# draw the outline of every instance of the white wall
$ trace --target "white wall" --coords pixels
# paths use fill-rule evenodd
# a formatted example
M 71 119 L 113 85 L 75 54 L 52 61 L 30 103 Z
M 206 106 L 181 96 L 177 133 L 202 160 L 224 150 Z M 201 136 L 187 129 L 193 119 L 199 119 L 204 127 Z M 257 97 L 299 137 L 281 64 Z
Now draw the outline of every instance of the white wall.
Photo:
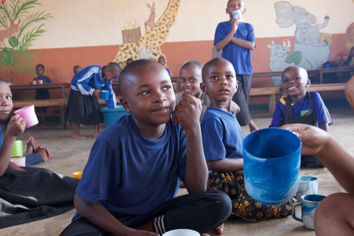
M 43 10 L 51 14 L 54 18 L 45 23 L 46 33 L 33 42 L 33 49 L 112 45 L 122 44 L 121 28 L 127 20 L 137 19 L 144 34 L 144 23 L 149 16 L 150 11 L 145 4 L 155 2 L 156 7 L 156 22 L 166 7 L 169 0 L 41 0 L 42 5 L 34 10 Z M 225 10 L 227 0 L 180 0 L 180 7 L 175 24 L 171 29 L 167 42 L 212 40 L 217 23 L 228 19 Z M 331 34 L 344 33 L 348 25 L 354 21 L 354 0 L 291 0 L 290 3 L 295 6 L 302 6 L 309 12 L 316 16 L 318 23 L 322 23 L 325 16 L 330 15 L 329 25 L 322 31 Z M 247 11 L 244 18 L 253 24 L 257 38 L 287 36 L 294 36 L 294 26 L 282 30 L 275 22 L 275 15 L 274 4 L 278 0 L 245 0 Z

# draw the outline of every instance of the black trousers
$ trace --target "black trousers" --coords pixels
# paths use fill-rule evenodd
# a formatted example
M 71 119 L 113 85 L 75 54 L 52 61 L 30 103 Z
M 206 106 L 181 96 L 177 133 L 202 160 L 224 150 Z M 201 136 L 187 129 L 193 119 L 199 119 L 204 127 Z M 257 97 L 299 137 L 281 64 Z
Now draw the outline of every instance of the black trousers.
M 240 126 L 244 126 L 248 125 L 251 120 L 251 116 L 249 108 L 249 101 L 252 78 L 252 76 L 250 75 L 236 75 L 238 83 L 238 88 L 234 96 L 233 97 L 233 101 L 240 107 L 240 111 L 236 116 Z
M 227 220 L 231 213 L 231 200 L 226 193 L 219 191 L 210 191 L 202 193 L 184 195 L 168 200 L 152 211 L 144 215 L 119 217 L 118 220 L 128 227 L 135 228 L 147 222 L 152 221 L 153 227 L 161 236 L 165 232 L 173 229 L 184 228 L 192 229 L 202 233 L 206 232 L 219 226 Z M 61 234 L 61 236 L 86 235 L 95 236 L 104 236 L 111 235 L 82 217 L 81 217 L 69 225 Z

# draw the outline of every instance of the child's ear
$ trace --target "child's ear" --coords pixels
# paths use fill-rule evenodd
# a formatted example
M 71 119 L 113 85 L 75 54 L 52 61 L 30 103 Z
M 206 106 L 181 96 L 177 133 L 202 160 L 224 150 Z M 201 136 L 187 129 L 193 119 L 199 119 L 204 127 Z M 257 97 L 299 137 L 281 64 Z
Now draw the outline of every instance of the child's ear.
M 129 104 L 124 96 L 120 96 L 119 99 L 121 104 L 125 110 L 126 112 L 131 113 L 131 110 Z
M 312 82 L 308 79 L 307 78 L 307 82 L 305 87 L 307 88 L 310 87 L 311 83 Z
M 204 82 L 200 83 L 200 87 L 202 91 L 202 92 L 207 93 L 206 87 L 204 83 L 202 83 Z

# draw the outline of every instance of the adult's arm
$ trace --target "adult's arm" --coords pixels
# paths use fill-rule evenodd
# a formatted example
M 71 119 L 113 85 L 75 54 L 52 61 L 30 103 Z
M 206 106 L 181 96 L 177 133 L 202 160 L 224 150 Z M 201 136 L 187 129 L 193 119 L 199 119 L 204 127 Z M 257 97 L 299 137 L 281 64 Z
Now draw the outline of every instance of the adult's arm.
M 316 127 L 302 124 L 292 124 L 288 125 L 285 125 L 280 128 L 289 129 L 297 133 L 302 141 L 302 153 L 310 155 L 316 155 L 325 167 L 326 166 L 342 187 L 350 194 L 354 194 L 354 157 L 344 150 L 334 138 L 327 132 L 323 130 Z

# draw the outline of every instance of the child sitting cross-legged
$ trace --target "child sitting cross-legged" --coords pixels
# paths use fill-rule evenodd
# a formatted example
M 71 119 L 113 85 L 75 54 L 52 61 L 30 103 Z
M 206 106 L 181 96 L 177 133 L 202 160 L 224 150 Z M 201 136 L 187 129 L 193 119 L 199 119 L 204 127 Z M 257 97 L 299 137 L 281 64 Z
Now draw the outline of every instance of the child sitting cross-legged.
M 120 74 L 121 103 L 127 112 L 132 114 L 123 117 L 102 132 L 96 140 L 91 151 L 88 161 L 76 192 L 74 203 L 78 212 L 74 217 L 73 222 L 63 231 L 61 235 L 104 235 L 108 234 L 117 235 L 147 235 L 156 236 L 173 229 L 184 228 L 194 229 L 200 233 L 206 232 L 223 223 L 229 216 L 231 212 L 231 202 L 228 196 L 220 191 L 214 191 L 206 192 L 208 172 L 204 156 L 199 120 L 201 108 L 199 100 L 192 96 L 186 95 L 179 104 L 175 106 L 175 96 L 171 80 L 165 68 L 158 63 L 150 60 L 137 60 L 127 65 Z M 184 181 L 189 194 L 176 197 L 178 186 L 179 178 Z M 178 119 L 180 125 L 173 123 L 171 116 L 172 112 Z
M 291 209 L 290 202 L 277 206 L 268 206 L 257 202 L 246 193 L 244 185 L 243 168 L 243 155 L 242 150 L 243 144 L 241 128 L 234 113 L 230 109 L 230 105 L 232 98 L 238 87 L 234 68 L 230 62 L 225 59 L 219 58 L 215 58 L 204 65 L 202 72 L 203 80 L 202 89 L 210 97 L 210 107 L 206 110 L 201 123 L 204 152 L 208 167 L 210 171 L 208 183 L 208 190 L 221 190 L 227 193 L 231 199 L 232 203 L 232 214 L 249 221 L 258 221 L 287 216 L 291 213 Z M 218 233 L 222 233 L 222 227 L 217 229 Z
M 285 69 L 282 74 L 282 90 L 288 96 L 284 96 L 277 102 L 270 127 L 279 127 L 285 124 L 301 123 L 316 126 L 328 132 L 329 125 L 333 123 L 332 119 L 319 93 L 317 92 L 307 92 L 307 88 L 311 85 L 307 72 L 304 68 L 292 66 Z M 324 166 L 314 155 L 301 155 L 301 167 L 308 168 L 323 168 Z

